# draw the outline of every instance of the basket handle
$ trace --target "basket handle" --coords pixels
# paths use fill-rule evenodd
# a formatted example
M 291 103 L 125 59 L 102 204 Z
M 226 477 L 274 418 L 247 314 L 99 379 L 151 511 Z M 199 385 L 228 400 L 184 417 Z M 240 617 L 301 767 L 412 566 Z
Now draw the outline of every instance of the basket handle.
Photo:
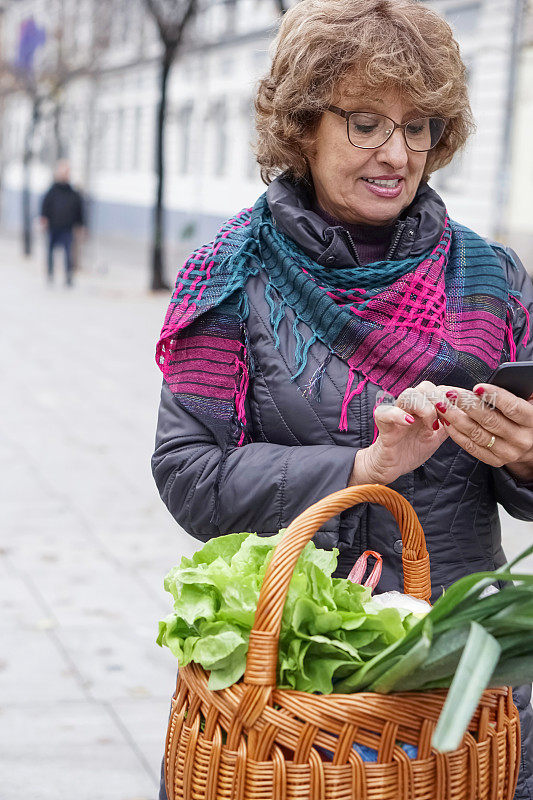
M 367 502 L 381 504 L 391 512 L 398 522 L 403 542 L 402 558 L 404 575 L 404 592 L 428 602 L 431 594 L 429 558 L 423 531 L 415 511 L 409 502 L 397 492 L 385 486 L 375 484 L 350 487 L 329 495 L 308 508 L 291 523 L 276 548 L 266 572 L 260 593 L 253 628 L 250 635 L 244 683 L 250 686 L 272 687 L 276 686 L 278 654 L 278 646 L 283 610 L 294 568 L 303 549 L 321 526 L 332 517 L 358 503 Z

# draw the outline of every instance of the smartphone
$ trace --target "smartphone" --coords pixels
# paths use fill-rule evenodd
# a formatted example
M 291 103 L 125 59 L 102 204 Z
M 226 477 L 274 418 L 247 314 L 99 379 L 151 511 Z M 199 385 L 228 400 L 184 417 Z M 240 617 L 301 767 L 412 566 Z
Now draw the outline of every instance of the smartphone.
M 504 389 L 523 399 L 529 399 L 533 392 L 533 361 L 525 361 L 523 362 L 505 362 L 499 365 L 487 382 Z

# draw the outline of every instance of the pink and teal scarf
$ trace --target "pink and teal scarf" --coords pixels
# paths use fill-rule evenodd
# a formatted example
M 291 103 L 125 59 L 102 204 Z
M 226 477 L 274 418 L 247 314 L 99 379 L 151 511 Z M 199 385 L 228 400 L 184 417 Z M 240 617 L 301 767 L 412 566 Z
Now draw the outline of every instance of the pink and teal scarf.
M 470 387 L 488 378 L 504 354 L 509 361 L 517 358 L 512 334 L 513 302 L 520 303 L 509 291 L 506 276 L 495 250 L 473 231 L 447 219 L 438 244 L 420 260 L 381 262 L 363 267 L 328 269 L 311 260 L 293 240 L 277 230 L 263 194 L 252 209 L 245 209 L 223 226 L 212 242 L 193 253 L 180 270 L 157 347 L 157 361 L 176 400 L 213 431 L 221 447 L 247 443 L 246 396 L 254 370 L 246 333 L 248 308 L 245 284 L 250 276 L 262 271 L 266 280 L 265 296 L 269 305 L 274 347 L 279 345 L 278 328 L 288 309 L 293 310 L 296 345 L 293 380 L 298 380 L 306 368 L 308 351 L 318 339 L 349 366 L 349 375 L 340 414 L 339 430 L 347 430 L 347 409 L 351 400 L 369 380 L 395 396 L 424 380 Z M 316 388 L 327 362 L 300 389 L 317 400 Z

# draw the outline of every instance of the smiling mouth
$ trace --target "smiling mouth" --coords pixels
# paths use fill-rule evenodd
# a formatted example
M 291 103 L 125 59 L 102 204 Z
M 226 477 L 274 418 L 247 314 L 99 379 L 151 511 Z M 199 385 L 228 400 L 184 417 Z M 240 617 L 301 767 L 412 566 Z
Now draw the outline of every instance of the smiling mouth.
M 379 186 L 385 188 L 393 189 L 398 187 L 401 179 L 383 180 L 374 179 L 370 178 L 362 178 L 365 182 Z

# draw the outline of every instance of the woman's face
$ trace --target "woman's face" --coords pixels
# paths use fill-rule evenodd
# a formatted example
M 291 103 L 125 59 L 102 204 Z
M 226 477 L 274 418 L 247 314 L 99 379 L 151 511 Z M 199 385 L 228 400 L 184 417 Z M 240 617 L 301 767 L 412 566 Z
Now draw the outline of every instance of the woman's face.
M 368 150 L 355 147 L 348 141 L 345 118 L 326 110 L 320 119 L 313 151 L 309 158 L 309 163 L 318 203 L 328 213 L 344 222 L 381 225 L 393 222 L 413 200 L 422 177 L 427 159 L 427 152 L 413 152 L 406 145 L 402 130 L 396 129 L 387 142 L 376 149 Z M 370 111 L 386 115 L 399 124 L 421 116 L 420 111 L 413 108 L 408 101 L 391 91 L 380 91 L 373 99 L 362 100 L 356 83 L 347 79 L 341 85 L 333 100 L 333 104 L 347 111 Z M 383 187 L 370 183 L 367 179 L 395 181 L 393 188 Z

